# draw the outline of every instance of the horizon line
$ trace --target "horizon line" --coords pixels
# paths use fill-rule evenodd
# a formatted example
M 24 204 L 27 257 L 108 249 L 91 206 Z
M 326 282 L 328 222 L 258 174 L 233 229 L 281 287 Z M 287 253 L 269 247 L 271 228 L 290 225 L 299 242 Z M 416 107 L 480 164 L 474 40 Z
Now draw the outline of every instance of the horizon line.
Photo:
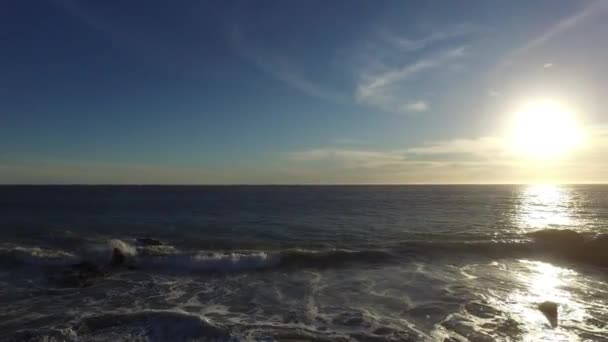
M 267 186 L 443 186 L 466 185 L 478 185 L 482 186 L 503 185 L 608 185 L 608 182 L 589 182 L 585 183 L 579 182 L 524 182 L 519 183 L 515 182 L 506 182 L 504 183 L 258 183 L 174 183 L 84 183 L 0 183 L 1 187 L 12 186 L 80 186 L 84 187 L 89 186 L 173 186 L 181 187 L 194 186 L 222 187 L 237 186 L 260 186 L 258 187 Z

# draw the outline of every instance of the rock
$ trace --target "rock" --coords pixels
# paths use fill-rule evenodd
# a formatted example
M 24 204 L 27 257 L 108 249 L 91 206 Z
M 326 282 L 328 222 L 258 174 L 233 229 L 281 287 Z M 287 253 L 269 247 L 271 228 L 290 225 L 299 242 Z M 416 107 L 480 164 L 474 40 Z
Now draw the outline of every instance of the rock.
M 558 304 L 550 301 L 545 301 L 545 302 L 538 304 L 537 308 L 542 312 L 549 322 L 552 328 L 553 328 L 557 327 L 558 323 Z
M 111 258 L 110 265 L 113 266 L 118 266 L 124 264 L 126 257 L 122 251 L 118 248 L 113 248 L 112 256 Z
M 142 246 L 160 246 L 164 244 L 160 241 L 152 238 L 146 237 L 142 237 L 144 238 L 137 238 L 136 240 L 137 244 L 141 245 Z

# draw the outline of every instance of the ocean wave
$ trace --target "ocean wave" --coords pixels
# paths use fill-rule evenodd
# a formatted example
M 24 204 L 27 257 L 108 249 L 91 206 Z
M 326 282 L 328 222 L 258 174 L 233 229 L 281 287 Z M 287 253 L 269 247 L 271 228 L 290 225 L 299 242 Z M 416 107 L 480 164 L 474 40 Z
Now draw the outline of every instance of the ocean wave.
M 75 263 L 79 261 L 79 257 L 72 253 L 61 250 L 37 247 L 13 246 L 5 246 L 0 247 L 0 265 L 5 267 L 24 266 L 63 266 Z
M 16 246 L 0 249 L 0 254 L 4 266 L 62 266 L 66 267 L 84 265 L 88 268 L 93 265 L 101 267 L 110 266 L 124 266 L 135 269 L 152 270 L 163 270 L 197 272 L 231 272 L 264 269 L 280 267 L 315 267 L 319 268 L 337 266 L 357 262 L 378 262 L 393 257 L 389 252 L 378 250 L 355 250 L 335 249 L 317 250 L 295 249 L 258 251 L 254 250 L 240 251 L 183 251 L 171 246 L 134 246 L 122 240 L 113 239 L 105 243 L 94 244 L 82 249 L 79 254 L 45 248 Z M 120 265 L 116 265 L 115 255 L 120 255 Z
M 137 265 L 143 268 L 164 268 L 174 270 L 199 271 L 217 271 L 228 272 L 274 268 L 280 267 L 284 268 L 295 267 L 312 267 L 319 268 L 336 266 L 354 262 L 372 262 L 385 260 L 391 257 L 389 252 L 369 250 L 365 251 L 355 251 L 334 249 L 326 250 L 313 250 L 291 249 L 280 251 L 250 251 L 223 253 L 223 252 L 187 254 L 188 253 L 141 258 Z
M 582 234 L 572 230 L 566 229 L 561 230 L 557 229 L 549 229 L 533 232 L 528 234 L 533 240 L 539 249 L 554 253 L 555 255 L 564 257 L 570 260 L 604 267 L 608 266 L 608 234 L 600 234 L 593 236 Z
M 138 267 L 146 269 L 164 269 L 178 271 L 233 271 L 259 269 L 272 267 L 278 264 L 280 260 L 277 256 L 263 252 L 243 253 L 218 253 L 177 253 L 172 255 L 158 256 L 149 256 L 139 258 L 136 264 Z
M 437 254 L 460 255 L 474 254 L 486 257 L 500 258 L 505 257 L 549 257 L 598 266 L 608 267 L 608 234 L 589 235 L 566 229 L 543 229 L 525 234 L 522 238 L 513 240 L 481 241 L 456 241 L 452 242 L 446 241 L 410 241 L 400 243 L 398 248 L 403 252 L 423 255 L 428 254 Z
M 86 262 L 101 266 L 112 264 L 115 253 L 121 254 L 120 265 L 138 269 L 163 270 L 198 272 L 230 272 L 276 268 L 296 268 L 300 267 L 315 268 L 337 267 L 357 263 L 380 263 L 401 260 L 405 257 L 411 257 L 443 254 L 452 255 L 467 255 L 474 254 L 486 257 L 537 257 L 548 256 L 600 266 L 608 266 L 608 235 L 589 236 L 570 230 L 547 229 L 529 233 L 523 239 L 506 241 L 407 241 L 380 248 L 340 249 L 300 249 L 225 251 L 184 251 L 170 245 L 154 246 L 134 246 L 124 241 L 115 239 L 85 248 L 80 253 L 36 247 L 13 246 L 0 247 L 1 265 L 69 266 L 78 263 Z

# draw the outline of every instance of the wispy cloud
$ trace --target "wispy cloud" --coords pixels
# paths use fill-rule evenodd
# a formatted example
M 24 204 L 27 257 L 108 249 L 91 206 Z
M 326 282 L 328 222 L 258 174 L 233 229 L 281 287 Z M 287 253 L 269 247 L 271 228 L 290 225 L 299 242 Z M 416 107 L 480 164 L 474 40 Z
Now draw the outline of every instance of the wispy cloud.
M 336 162 L 349 167 L 375 168 L 404 163 L 404 156 L 398 152 L 386 152 L 362 150 L 327 147 L 294 152 L 288 154 L 291 160 L 303 162 L 324 161 L 329 161 Z
M 482 137 L 478 138 L 464 138 L 441 141 L 434 142 L 420 146 L 410 148 L 406 150 L 407 154 L 414 155 L 472 155 L 484 158 L 491 158 L 499 157 L 505 154 L 507 149 L 507 144 L 503 139 L 496 137 Z
M 140 184 L 169 184 L 202 183 L 214 178 L 217 182 L 218 174 L 214 174 L 204 169 L 180 167 L 175 167 L 164 165 L 147 165 L 83 160 L 76 162 L 68 162 L 61 160 L 51 160 L 46 159 L 42 160 L 23 162 L 5 161 L 0 168 L 0 181 L 6 183 L 34 184 L 40 182 L 59 184 L 132 184 L 136 182 Z
M 463 56 L 465 51 L 465 46 L 461 46 L 456 48 L 445 51 L 428 58 L 421 59 L 415 62 L 402 67 L 393 69 L 379 74 L 366 75 L 362 76 L 365 80 L 358 86 L 358 94 L 362 96 L 367 96 L 373 93 L 376 89 L 381 88 L 406 79 L 412 75 L 425 70 L 435 67 L 448 60 Z
M 492 97 L 496 97 L 500 96 L 500 92 L 497 91 L 493 89 L 489 89 L 491 90 L 488 90 L 488 95 Z
M 511 52 L 502 62 L 499 66 L 504 67 L 509 65 L 518 57 L 525 54 L 529 51 L 544 44 L 548 41 L 574 28 L 591 17 L 608 11 L 608 1 L 602 0 L 597 0 L 597 1 L 589 3 L 578 11 L 570 16 L 562 19 L 539 35 L 535 37 L 519 48 Z
M 429 106 L 427 102 L 421 100 L 416 102 L 408 103 L 404 106 L 406 110 L 412 112 L 423 112 L 429 110 Z
M 373 150 L 327 147 L 295 152 L 289 155 L 291 161 L 308 168 L 309 174 L 315 175 L 316 179 L 323 179 L 327 173 L 343 175 L 341 182 L 364 180 L 383 183 L 452 183 L 456 182 L 473 183 L 528 182 L 543 180 L 553 180 L 561 182 L 606 182 L 605 174 L 608 170 L 608 161 L 602 157 L 608 153 L 608 126 L 597 126 L 588 129 L 588 137 L 589 143 L 574 154 L 558 160 L 536 164 L 522 158 L 511 149 L 508 140 L 495 136 L 472 138 L 461 138 L 431 142 L 424 144 L 401 149 Z
M 418 146 L 408 148 L 383 151 L 379 151 L 343 148 L 329 147 L 312 149 L 290 153 L 290 159 L 298 161 L 318 161 L 322 160 L 345 161 L 362 166 L 371 167 L 380 167 L 387 164 L 392 165 L 410 163 L 408 162 L 429 161 L 428 156 L 435 156 L 444 157 L 445 160 L 451 160 L 450 156 L 461 157 L 465 155 L 473 156 L 481 161 L 489 159 L 504 158 L 508 158 L 508 145 L 505 140 L 497 137 L 482 137 L 478 138 L 462 138 L 432 142 Z M 464 158 L 468 160 L 472 158 Z
M 339 78 L 356 80 L 354 85 L 329 86 L 326 77 L 305 72 L 291 56 L 282 55 L 278 52 L 265 49 L 247 38 L 245 31 L 235 24 L 229 34 L 231 43 L 238 54 L 261 70 L 292 87 L 312 96 L 340 103 L 353 102 L 360 105 L 376 108 L 386 112 L 401 113 L 418 113 L 431 110 L 431 100 L 419 92 L 412 94 L 404 88 L 411 77 L 444 65 L 449 68 L 449 62 L 465 56 L 467 51 L 467 45 L 451 41 L 452 47 L 437 51 L 437 43 L 442 43 L 463 37 L 476 31 L 474 27 L 469 25 L 459 25 L 447 30 L 436 31 L 418 38 L 407 38 L 398 35 L 389 30 L 379 30 L 368 39 L 363 39 L 363 44 L 343 54 L 353 58 L 362 57 L 354 64 L 342 61 L 341 67 L 332 69 L 343 73 Z M 420 56 L 415 60 L 404 64 L 399 61 L 411 60 L 414 55 Z M 336 55 L 331 51 L 324 51 L 328 56 Z
M 435 44 L 446 40 L 470 34 L 477 30 L 474 26 L 465 24 L 464 24 L 445 30 L 433 32 L 426 36 L 420 38 L 414 39 L 400 36 L 390 31 L 386 30 L 383 31 L 383 36 L 386 41 L 404 51 L 408 52 L 421 50 L 430 47 Z
M 343 102 L 348 100 L 348 96 L 335 89 L 333 89 L 320 82 L 316 82 L 305 76 L 288 58 L 276 53 L 272 53 L 252 44 L 246 38 L 242 30 L 238 26 L 234 26 L 230 33 L 230 40 L 233 47 L 240 56 L 254 65 L 263 71 L 271 75 L 277 79 L 311 96 L 337 102 Z
M 553 67 L 555 65 L 552 63 L 546 63 L 543 65 L 543 69 L 544 67 L 545 69 Z
M 338 139 L 334 139 L 334 143 L 341 145 L 349 145 L 362 143 L 362 141 L 358 139 L 346 138 L 336 138 Z
M 374 106 L 386 111 L 399 113 L 416 112 L 424 111 L 429 109 L 429 102 L 418 99 L 412 100 L 407 100 L 407 89 L 402 89 L 405 83 L 413 76 L 428 70 L 439 67 L 450 61 L 463 57 L 466 52 L 466 46 L 460 46 L 452 49 L 445 50 L 401 67 L 393 67 L 380 72 L 367 71 L 363 71 L 356 89 L 355 97 L 358 102 L 365 105 Z

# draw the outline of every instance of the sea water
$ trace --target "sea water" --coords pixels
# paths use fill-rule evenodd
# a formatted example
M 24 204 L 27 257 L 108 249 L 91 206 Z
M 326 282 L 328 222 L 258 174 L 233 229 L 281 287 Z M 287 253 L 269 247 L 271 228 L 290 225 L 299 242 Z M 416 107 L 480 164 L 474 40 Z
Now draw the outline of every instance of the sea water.
M 608 341 L 608 217 L 608 185 L 546 185 L 422 186 L 0 186 L 0 340 L 15 341 L 224 341 Z M 546 300 L 558 304 L 558 325 L 554 329 L 537 307 Z M 92 265 L 99 274 L 89 277 L 74 269 L 76 265 Z M 124 258 L 124 264 L 109 266 L 116 249 Z M 77 281 L 65 281 L 64 277 L 76 277 Z M 156 243 L 141 242 L 144 236 Z

